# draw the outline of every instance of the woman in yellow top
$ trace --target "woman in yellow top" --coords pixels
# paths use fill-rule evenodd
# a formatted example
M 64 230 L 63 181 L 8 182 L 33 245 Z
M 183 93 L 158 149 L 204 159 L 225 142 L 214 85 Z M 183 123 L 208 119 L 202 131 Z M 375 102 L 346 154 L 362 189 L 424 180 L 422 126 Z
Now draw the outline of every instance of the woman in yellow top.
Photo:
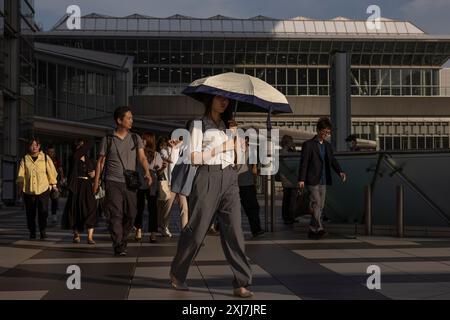
M 47 238 L 46 232 L 48 212 L 48 206 L 50 191 L 52 189 L 57 191 L 57 172 L 54 166 L 52 159 L 44 154 L 40 149 L 40 143 L 38 138 L 31 138 L 28 144 L 29 152 L 21 159 L 19 168 L 17 181 L 19 188 L 19 196 L 23 195 L 26 210 L 27 224 L 30 234 L 30 239 L 36 239 L 36 210 L 38 213 L 38 223 L 40 231 L 40 238 L 42 240 Z

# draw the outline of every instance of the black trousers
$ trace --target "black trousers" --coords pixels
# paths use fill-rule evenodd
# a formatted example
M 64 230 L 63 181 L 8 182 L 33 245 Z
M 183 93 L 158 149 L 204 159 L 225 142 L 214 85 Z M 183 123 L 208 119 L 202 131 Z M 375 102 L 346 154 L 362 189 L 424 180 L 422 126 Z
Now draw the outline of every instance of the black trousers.
M 59 201 L 59 198 L 55 198 L 57 199 L 51 199 L 51 209 L 52 215 L 56 215 L 57 213 Z
M 27 221 L 27 225 L 29 230 L 31 234 L 36 234 L 36 212 L 38 215 L 38 221 L 39 229 L 41 232 L 45 231 L 47 227 L 48 209 L 49 196 L 50 192 L 48 191 L 38 195 L 23 194 L 24 201 L 26 210 Z
M 157 195 L 151 195 L 149 189 L 143 190 L 139 189 L 137 193 L 137 214 L 135 219 L 134 226 L 138 229 L 142 229 L 143 225 L 143 216 L 145 205 L 145 200 L 147 200 L 147 209 L 149 214 L 149 218 L 148 231 L 151 232 L 158 232 L 157 209 Z
M 253 184 L 249 186 L 239 186 L 240 198 L 241 204 L 248 218 L 249 223 L 252 234 L 255 234 L 262 230 L 260 222 L 259 211 L 260 213 L 260 208 L 257 199 L 257 195 L 256 188 Z
M 106 205 L 105 209 L 108 213 L 109 219 L 109 230 L 115 251 L 120 251 L 126 248 L 127 244 L 127 238 L 133 226 L 137 211 L 137 191 L 132 191 L 127 188 L 125 183 L 110 181 L 106 181 L 105 198 Z
M 292 216 L 292 211 L 290 210 L 292 203 L 291 204 L 293 197 L 293 192 L 295 192 L 298 190 L 295 188 L 283 188 L 282 212 L 282 217 L 285 223 L 286 222 L 293 222 L 295 217 Z

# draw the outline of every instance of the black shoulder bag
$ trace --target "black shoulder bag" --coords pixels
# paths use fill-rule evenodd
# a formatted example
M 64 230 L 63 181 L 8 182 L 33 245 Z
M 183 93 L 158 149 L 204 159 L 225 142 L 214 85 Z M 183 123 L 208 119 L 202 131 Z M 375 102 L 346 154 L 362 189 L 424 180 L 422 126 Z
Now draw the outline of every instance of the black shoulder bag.
M 113 138 L 113 142 L 116 148 L 116 149 L 118 156 L 123 168 L 123 173 L 125 178 L 125 182 L 128 189 L 134 191 L 140 188 L 141 184 L 138 172 L 133 170 L 128 170 L 126 169 L 122 160 L 120 154 L 119 150 L 116 144 L 114 139 Z M 137 144 L 135 135 L 133 132 L 133 140 L 135 143 L 135 145 L 133 149 L 136 149 L 136 157 L 138 156 L 137 153 Z

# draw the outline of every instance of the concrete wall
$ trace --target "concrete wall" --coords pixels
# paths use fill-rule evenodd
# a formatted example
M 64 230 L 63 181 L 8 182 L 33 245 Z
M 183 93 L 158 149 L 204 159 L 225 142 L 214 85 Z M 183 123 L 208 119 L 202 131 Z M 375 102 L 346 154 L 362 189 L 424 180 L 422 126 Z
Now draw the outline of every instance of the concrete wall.
M 445 97 L 437 96 L 435 97 L 352 97 L 352 117 L 450 117 L 450 97 Z M 130 101 L 134 108 L 136 113 L 143 116 L 149 116 L 155 119 L 187 119 L 203 113 L 203 106 L 191 98 L 182 96 L 133 96 Z M 288 97 L 290 104 L 295 116 L 302 117 L 316 117 L 330 114 L 330 98 L 326 96 L 303 96 L 301 97 Z

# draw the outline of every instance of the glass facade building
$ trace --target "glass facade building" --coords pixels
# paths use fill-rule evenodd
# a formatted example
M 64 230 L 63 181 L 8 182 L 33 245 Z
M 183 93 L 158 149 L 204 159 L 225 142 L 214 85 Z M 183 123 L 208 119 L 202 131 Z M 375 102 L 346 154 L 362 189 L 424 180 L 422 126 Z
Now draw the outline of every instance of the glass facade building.
M 131 93 L 131 88 L 128 93 L 128 84 L 131 84 L 131 79 L 133 63 L 132 57 L 116 55 L 100 52 L 56 46 L 36 42 L 36 108 L 34 113 L 40 116 L 75 121 L 83 121 L 108 116 L 117 105 L 124 105 L 128 103 L 128 97 Z
M 1 166 L 0 171 L 2 200 L 7 202 L 14 198 L 15 191 L 14 176 L 16 164 L 16 157 L 24 151 L 24 144 L 19 142 L 21 133 L 22 114 L 24 110 L 32 109 L 34 105 L 34 78 L 33 35 L 38 29 L 34 22 L 34 0 L 0 0 L 0 7 L 0 160 Z
M 135 60 L 135 67 L 133 79 L 134 95 L 178 95 L 184 87 L 195 79 L 230 71 L 252 75 L 266 81 L 287 95 L 296 96 L 318 95 L 329 96 L 329 74 L 330 52 L 337 50 L 352 50 L 352 95 L 421 96 L 439 95 L 439 70 L 450 54 L 450 43 L 444 43 L 438 47 L 426 44 L 419 48 L 416 42 L 380 42 L 377 47 L 373 42 L 335 41 L 259 40 L 233 40 L 133 39 L 63 38 L 48 39 L 49 42 L 61 45 L 134 56 Z
M 340 17 L 330 20 L 314 20 L 302 17 L 284 20 L 261 16 L 239 19 L 219 15 L 205 19 L 176 15 L 164 18 L 135 14 L 124 17 L 113 17 L 94 13 L 81 17 L 81 30 L 67 30 L 66 17 L 62 17 L 51 30 L 36 34 L 38 41 L 63 46 L 125 55 L 134 57 L 132 103 L 141 117 L 169 121 L 183 121 L 196 116 L 201 108 L 194 108 L 189 101 L 180 94 L 186 85 L 196 79 L 229 71 L 248 74 L 263 79 L 287 95 L 295 114 L 273 117 L 274 126 L 296 129 L 315 129 L 312 125 L 319 116 L 329 114 L 330 82 L 330 62 L 332 54 L 338 50 L 351 53 L 352 132 L 363 139 L 377 139 L 382 149 L 412 149 L 449 148 L 450 111 L 446 107 L 450 101 L 440 83 L 440 70 L 450 56 L 450 37 L 429 35 L 410 22 L 382 19 L 380 29 L 370 29 L 364 21 L 355 21 Z M 264 123 L 266 117 L 246 114 L 239 118 L 240 123 Z

